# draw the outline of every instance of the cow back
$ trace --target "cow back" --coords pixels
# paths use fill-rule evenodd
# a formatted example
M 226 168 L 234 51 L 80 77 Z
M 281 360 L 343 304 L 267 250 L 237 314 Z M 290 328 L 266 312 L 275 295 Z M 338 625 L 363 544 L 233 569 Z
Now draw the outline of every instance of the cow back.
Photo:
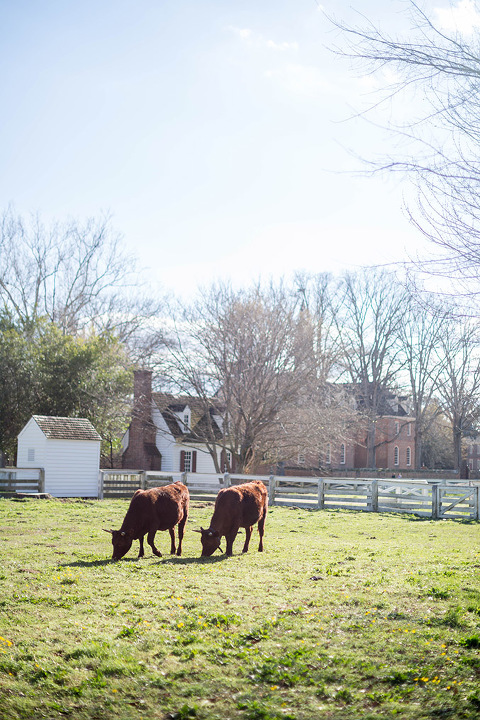
M 132 499 L 122 526 L 122 530 L 134 530 L 134 537 L 138 537 L 154 530 L 166 530 L 172 528 L 188 515 L 189 507 L 189 493 L 187 487 L 181 483 L 174 483 L 166 486 L 151 488 L 147 490 L 137 490 Z
M 264 484 L 259 480 L 223 489 L 218 493 L 210 528 L 225 535 L 233 526 L 240 527 L 249 527 L 255 524 L 266 513 L 268 504 L 268 495 Z

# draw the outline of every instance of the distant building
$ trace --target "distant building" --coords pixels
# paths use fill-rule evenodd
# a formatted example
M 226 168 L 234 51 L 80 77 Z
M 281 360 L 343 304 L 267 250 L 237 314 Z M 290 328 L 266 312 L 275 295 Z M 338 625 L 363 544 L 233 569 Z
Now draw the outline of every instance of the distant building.
M 415 418 L 411 413 L 407 397 L 384 390 L 378 405 L 375 421 L 375 468 L 392 470 L 392 474 L 415 469 Z M 298 457 L 284 464 L 282 470 L 287 475 L 314 475 L 327 471 L 333 473 L 367 468 L 367 419 L 365 415 L 365 402 L 355 386 L 344 386 L 355 398 L 357 418 L 346 427 L 341 440 L 328 442 L 318 453 L 299 453 Z
M 210 437 L 218 442 L 222 437 L 222 418 L 214 404 L 208 405 L 199 398 L 152 392 L 152 372 L 148 370 L 137 370 L 134 376 L 134 403 L 131 423 L 123 441 L 122 468 L 170 471 L 170 472 L 215 473 L 215 466 L 205 438 Z M 230 454 L 218 449 L 218 462 L 221 470 L 232 470 Z
M 480 473 L 480 436 L 476 436 L 471 438 L 467 438 L 465 442 L 466 456 L 466 466 L 468 469 L 469 473 Z
M 215 466 L 205 438 L 210 436 L 221 445 L 223 417 L 221 409 L 213 398 L 210 404 L 199 398 L 152 392 L 152 372 L 148 370 L 137 370 L 134 379 L 134 404 L 131 423 L 123 441 L 122 467 L 131 469 L 158 470 L 173 472 L 215 473 Z M 273 471 L 278 474 L 295 475 L 316 475 L 327 471 L 336 472 L 367 468 L 365 401 L 354 386 L 344 386 L 343 391 L 352 394 L 350 405 L 355 409 L 355 420 L 351 422 L 351 412 L 343 440 L 339 442 L 332 441 L 315 453 L 299 451 L 297 456 L 274 467 L 265 459 L 256 470 L 267 474 Z M 388 469 L 395 473 L 415 468 L 415 419 L 410 412 L 407 399 L 385 390 L 377 407 L 375 468 Z M 218 447 L 218 463 L 221 471 L 235 471 L 231 455 Z

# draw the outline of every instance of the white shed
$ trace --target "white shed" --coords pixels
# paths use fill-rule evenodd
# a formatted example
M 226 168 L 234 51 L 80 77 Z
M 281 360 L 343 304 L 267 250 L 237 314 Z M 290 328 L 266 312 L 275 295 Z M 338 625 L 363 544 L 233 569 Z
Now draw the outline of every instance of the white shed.
M 72 418 L 34 415 L 18 435 L 17 468 L 45 468 L 45 492 L 57 497 L 98 497 L 98 484 L 100 461 L 100 448 L 101 438 L 89 420 L 82 418 Z

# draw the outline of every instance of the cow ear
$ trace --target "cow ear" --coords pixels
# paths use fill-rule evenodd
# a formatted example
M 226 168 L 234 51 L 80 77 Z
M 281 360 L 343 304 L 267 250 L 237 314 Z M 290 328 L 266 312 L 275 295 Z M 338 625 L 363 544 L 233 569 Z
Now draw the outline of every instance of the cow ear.
M 114 531 L 110 529 L 104 529 L 102 530 L 113 535 L 113 533 Z

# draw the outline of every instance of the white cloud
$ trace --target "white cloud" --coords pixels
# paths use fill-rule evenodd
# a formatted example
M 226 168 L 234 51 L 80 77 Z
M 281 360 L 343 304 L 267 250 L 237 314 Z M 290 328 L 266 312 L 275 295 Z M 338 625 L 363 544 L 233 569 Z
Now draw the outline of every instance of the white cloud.
M 228 29 L 243 41 L 250 42 L 251 40 L 252 34 L 252 30 L 247 28 L 238 28 L 231 26 L 230 25 Z
M 472 0 L 459 0 L 456 6 L 445 8 L 435 8 L 435 12 L 439 26 L 444 30 L 458 32 L 465 35 L 471 34 L 476 28 L 480 28 L 480 13 L 477 11 L 475 2 Z
M 294 42 L 277 42 L 273 40 L 265 38 L 262 35 L 254 33 L 251 29 L 245 28 L 238 28 L 233 26 L 229 26 L 229 30 L 237 36 L 242 41 L 260 48 L 265 48 L 278 51 L 298 50 L 298 43 Z

